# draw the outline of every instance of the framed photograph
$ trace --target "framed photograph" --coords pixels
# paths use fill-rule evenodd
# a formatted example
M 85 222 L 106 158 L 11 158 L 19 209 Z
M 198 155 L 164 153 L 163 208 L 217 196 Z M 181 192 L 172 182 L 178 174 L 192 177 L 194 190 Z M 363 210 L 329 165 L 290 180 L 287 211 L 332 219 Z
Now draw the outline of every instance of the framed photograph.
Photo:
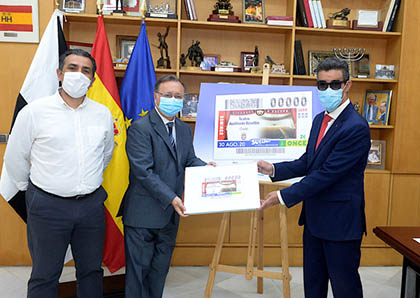
M 183 103 L 183 107 L 181 111 L 181 117 L 184 118 L 194 118 L 197 116 L 197 112 L 199 99 L 199 94 L 185 94 L 184 97 Z
M 371 146 L 369 151 L 367 164 L 367 168 L 381 169 L 385 169 L 385 155 L 386 145 L 385 141 L 381 140 L 371 140 Z
M 333 51 L 321 51 L 315 50 L 313 51 L 309 51 L 309 61 L 308 59 L 309 67 L 309 75 L 314 76 L 315 76 L 315 71 L 319 63 L 329 57 L 335 57 L 335 55 Z
M 384 91 L 369 91 L 369 90 L 365 92 L 365 97 L 362 116 L 366 119 L 368 123 L 373 124 L 378 124 L 387 125 L 388 123 L 389 114 L 390 106 L 391 102 L 392 90 Z
M 385 79 L 394 80 L 395 78 L 395 65 L 384 65 L 376 64 L 375 69 L 375 78 L 378 79 Z
M 90 55 L 93 45 L 94 44 L 81 42 L 68 41 L 67 42 L 68 49 L 81 49 L 89 53 Z
M 116 36 L 117 48 L 117 58 L 122 61 L 120 62 L 127 63 L 128 63 L 128 61 L 134 48 L 137 38 L 137 36 L 124 36 L 118 35 Z
M 62 0 L 62 8 L 65 12 L 74 13 L 81 13 L 85 11 L 85 0 Z
M 0 42 L 8 42 L 31 43 L 38 43 L 39 39 L 38 0 L 28 0 L 24 1 L 8 0 L 0 0 L 1 13 L 0 26 Z
M 201 69 L 204 70 L 210 71 L 211 69 L 211 67 L 215 67 L 220 61 L 221 63 L 220 56 L 221 55 L 209 54 L 204 54 L 203 56 L 203 60 L 200 65 Z
M 243 0 L 243 23 L 251 23 L 264 24 L 265 22 L 264 0 Z
M 250 72 L 251 68 L 253 68 L 255 65 L 255 52 L 241 52 L 241 66 L 242 72 Z
M 369 78 L 370 76 L 370 69 L 369 54 L 365 54 L 360 60 L 354 61 L 351 63 L 352 69 L 352 77 L 357 78 Z
M 378 27 L 378 22 L 380 18 L 380 11 L 376 10 L 358 10 L 358 16 L 357 23 L 358 27 Z

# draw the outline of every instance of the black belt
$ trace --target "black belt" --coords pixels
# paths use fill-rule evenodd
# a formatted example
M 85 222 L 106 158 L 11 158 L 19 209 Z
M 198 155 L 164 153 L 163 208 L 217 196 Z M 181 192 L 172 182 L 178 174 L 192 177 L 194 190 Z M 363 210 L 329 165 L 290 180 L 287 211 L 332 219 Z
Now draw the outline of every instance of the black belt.
M 43 193 L 49 196 L 61 199 L 72 200 L 80 200 L 92 195 L 97 191 L 100 187 L 96 189 L 96 190 L 92 192 L 87 194 L 79 195 L 68 197 L 64 197 L 60 196 L 47 192 L 39 187 L 32 183 L 32 181 L 29 181 L 29 182 L 34 188 Z

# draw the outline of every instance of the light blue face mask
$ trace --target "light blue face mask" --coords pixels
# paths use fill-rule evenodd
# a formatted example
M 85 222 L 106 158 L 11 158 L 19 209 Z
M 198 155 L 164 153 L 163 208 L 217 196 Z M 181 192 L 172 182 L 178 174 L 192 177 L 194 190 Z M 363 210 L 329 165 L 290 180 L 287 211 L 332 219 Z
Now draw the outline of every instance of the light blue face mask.
M 183 100 L 179 100 L 173 97 L 171 98 L 164 97 L 160 97 L 160 103 L 158 109 L 164 114 L 169 117 L 173 117 L 174 116 L 179 112 L 180 112 L 183 106 Z
M 333 111 L 340 105 L 341 101 L 342 101 L 343 89 L 334 90 L 329 87 L 326 90 L 322 91 L 318 91 L 319 99 L 321 103 L 329 113 Z

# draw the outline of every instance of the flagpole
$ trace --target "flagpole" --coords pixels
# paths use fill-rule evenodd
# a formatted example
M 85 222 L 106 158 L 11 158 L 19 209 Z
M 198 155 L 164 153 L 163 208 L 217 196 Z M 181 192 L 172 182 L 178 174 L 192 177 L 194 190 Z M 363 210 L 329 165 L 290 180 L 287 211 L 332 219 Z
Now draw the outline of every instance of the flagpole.
M 97 13 L 98 15 L 102 15 L 103 11 L 103 4 L 104 6 L 103 0 L 98 0 L 96 1 L 97 9 Z
M 145 22 L 145 17 L 147 9 L 146 6 L 146 0 L 141 0 L 141 2 L 139 6 L 139 10 L 142 24 L 146 23 Z

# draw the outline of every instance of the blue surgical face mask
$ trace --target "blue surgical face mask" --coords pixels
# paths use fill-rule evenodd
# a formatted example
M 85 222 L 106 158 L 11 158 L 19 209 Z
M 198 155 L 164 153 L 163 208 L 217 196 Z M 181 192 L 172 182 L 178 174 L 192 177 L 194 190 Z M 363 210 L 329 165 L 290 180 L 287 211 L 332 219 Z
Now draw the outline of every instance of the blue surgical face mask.
M 182 110 L 183 104 L 183 100 L 179 100 L 173 97 L 172 98 L 164 97 L 160 97 L 160 103 L 158 109 L 164 114 L 169 117 L 175 116 L 176 114 Z
M 343 90 L 343 89 L 334 90 L 329 87 L 326 90 L 322 91 L 318 91 L 319 99 L 321 103 L 326 109 L 329 113 L 335 110 L 340 104 L 342 100 Z

